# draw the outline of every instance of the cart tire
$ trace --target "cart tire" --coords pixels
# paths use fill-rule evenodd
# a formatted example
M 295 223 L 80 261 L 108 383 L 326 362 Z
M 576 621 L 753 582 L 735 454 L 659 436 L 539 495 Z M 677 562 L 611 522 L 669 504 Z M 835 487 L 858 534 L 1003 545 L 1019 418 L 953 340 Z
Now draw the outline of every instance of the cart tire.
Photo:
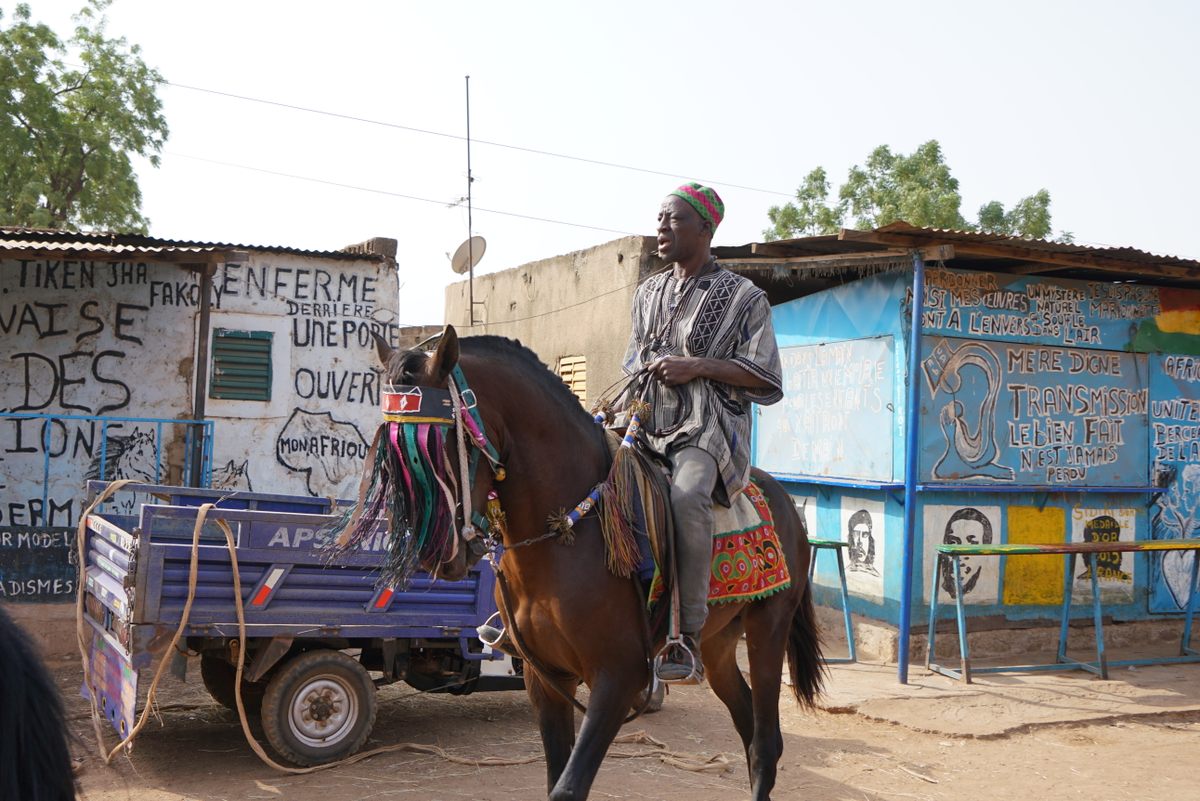
M 201 656 L 200 669 L 202 681 L 206 689 L 214 700 L 231 711 L 237 711 L 234 687 L 236 668 L 220 657 L 206 654 Z M 242 700 L 246 713 L 257 714 L 261 708 L 266 686 L 266 682 L 250 682 L 242 680 Z
M 335 761 L 358 751 L 368 738 L 376 718 L 377 702 L 374 683 L 365 668 L 356 660 L 338 651 L 320 649 L 306 652 L 292 659 L 279 669 L 268 683 L 262 704 L 261 718 L 266 739 L 278 754 L 297 765 L 308 766 Z

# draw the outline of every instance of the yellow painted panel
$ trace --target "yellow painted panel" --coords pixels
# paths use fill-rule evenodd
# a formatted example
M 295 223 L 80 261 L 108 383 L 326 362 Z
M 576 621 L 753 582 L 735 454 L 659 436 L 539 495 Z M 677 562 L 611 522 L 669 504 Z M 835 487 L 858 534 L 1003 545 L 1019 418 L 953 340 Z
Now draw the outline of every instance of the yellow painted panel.
M 1062 604 L 1063 556 L 1008 556 L 1005 568 L 1003 599 L 1004 604 Z M 1012 544 L 1049 543 L 1063 543 L 1066 539 L 1066 513 L 1064 509 L 1051 507 L 1043 508 L 1014 506 L 1007 509 L 1007 542 Z

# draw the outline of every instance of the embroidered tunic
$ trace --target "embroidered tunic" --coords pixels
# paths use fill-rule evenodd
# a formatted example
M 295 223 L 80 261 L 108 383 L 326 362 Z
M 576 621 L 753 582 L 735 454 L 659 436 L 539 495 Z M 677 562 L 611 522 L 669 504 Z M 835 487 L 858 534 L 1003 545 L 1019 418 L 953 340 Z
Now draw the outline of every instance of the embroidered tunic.
M 698 446 L 713 456 L 721 473 L 714 497 L 724 505 L 744 488 L 749 479 L 750 433 L 749 402 L 770 405 L 783 398 L 780 359 L 766 294 L 749 280 L 710 263 L 698 275 L 679 282 L 669 270 L 647 279 L 637 290 L 633 304 L 631 337 L 623 366 L 629 376 L 658 358 L 670 355 L 730 360 L 770 385 L 766 390 L 737 387 L 701 377 L 681 386 L 667 387 L 655 380 L 636 382 L 631 391 L 643 387 L 651 409 L 644 423 L 650 445 L 666 456 L 686 446 Z

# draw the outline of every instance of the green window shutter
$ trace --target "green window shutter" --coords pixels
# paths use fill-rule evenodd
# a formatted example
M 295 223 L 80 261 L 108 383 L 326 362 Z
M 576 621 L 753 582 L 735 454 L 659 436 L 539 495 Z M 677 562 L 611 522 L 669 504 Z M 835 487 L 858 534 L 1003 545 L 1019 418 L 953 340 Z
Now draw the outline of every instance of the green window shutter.
M 272 332 L 260 331 L 239 331 L 217 328 L 214 332 L 212 346 L 212 367 L 209 398 L 238 400 L 269 401 L 271 397 L 272 364 L 271 360 Z

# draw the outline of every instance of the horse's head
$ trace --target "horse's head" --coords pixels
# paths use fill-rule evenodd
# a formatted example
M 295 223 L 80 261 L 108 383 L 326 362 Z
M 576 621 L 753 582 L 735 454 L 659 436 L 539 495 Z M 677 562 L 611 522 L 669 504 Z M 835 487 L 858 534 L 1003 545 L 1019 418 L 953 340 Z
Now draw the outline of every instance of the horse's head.
M 442 454 L 430 454 L 433 475 L 440 491 L 439 502 L 444 502 L 449 495 L 454 507 L 451 523 L 449 547 L 441 548 L 439 557 L 422 562 L 421 568 L 448 581 L 461 579 L 483 554 L 478 544 L 463 540 L 464 527 L 473 521 L 463 520 L 464 494 L 469 491 L 472 511 L 483 511 L 493 482 L 493 474 L 486 459 L 478 459 L 474 472 L 467 480 L 469 487 L 463 487 L 463 468 L 461 463 L 459 442 L 461 438 L 468 453 L 474 447 L 471 436 L 462 429 L 463 422 L 459 419 L 435 440 L 442 448 Z M 447 390 L 460 355 L 459 343 L 455 328 L 447 325 L 432 353 L 419 349 L 399 350 L 391 348 L 381 336 L 374 335 L 377 353 L 384 372 L 382 384 L 386 387 L 423 387 Z
M 372 331 L 377 353 L 384 372 L 384 385 L 407 385 L 446 388 L 451 373 L 458 363 L 460 354 L 458 338 L 453 326 L 447 324 L 432 354 L 418 348 L 403 350 L 392 349 L 383 337 Z

